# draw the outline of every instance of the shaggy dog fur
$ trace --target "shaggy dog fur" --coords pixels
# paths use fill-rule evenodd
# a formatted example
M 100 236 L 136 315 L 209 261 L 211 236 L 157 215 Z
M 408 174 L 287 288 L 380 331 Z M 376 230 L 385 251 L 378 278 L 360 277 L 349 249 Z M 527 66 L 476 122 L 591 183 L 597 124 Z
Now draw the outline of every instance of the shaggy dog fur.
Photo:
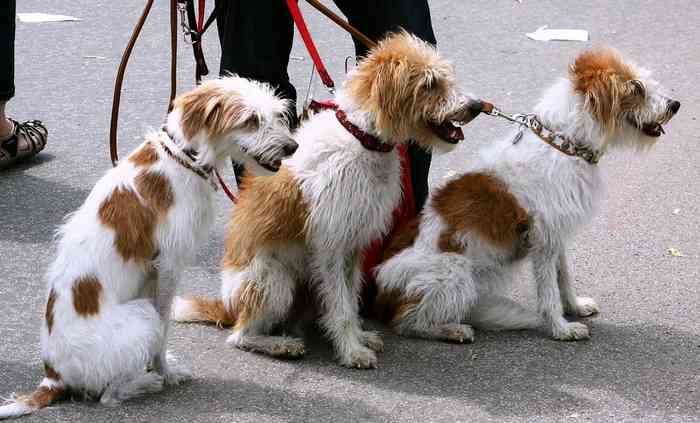
M 270 178 L 245 178 L 239 204 L 230 222 L 223 266 L 222 302 L 200 298 L 178 299 L 174 306 L 173 319 L 181 321 L 219 321 L 235 325 L 228 341 L 240 348 L 282 357 L 297 357 L 305 353 L 302 339 L 270 335 L 273 329 L 298 318 L 294 310 L 308 310 L 309 290 L 318 301 L 321 326 L 333 342 L 340 364 L 356 368 L 376 367 L 376 352 L 383 348 L 378 334 L 362 330 L 358 314 L 358 295 L 362 285 L 361 266 L 362 252 L 371 242 L 387 233 L 392 221 L 392 212 L 401 199 L 399 156 L 395 149 L 389 152 L 369 151 L 341 124 L 332 110 L 315 115 L 294 134 L 301 147 L 293 157 L 285 161 L 282 170 Z M 457 90 L 451 65 L 439 56 L 434 48 L 411 35 L 400 33 L 383 40 L 350 75 L 334 100 L 350 122 L 385 143 L 396 145 L 413 138 L 426 148 L 455 141 L 462 133 L 449 121 L 466 122 L 476 116 L 475 105 Z
M 566 321 L 563 315 L 588 316 L 598 312 L 598 307 L 592 298 L 576 297 L 567 265 L 566 250 L 576 230 L 591 219 L 600 202 L 603 183 L 600 167 L 580 158 L 562 154 L 526 128 L 519 139 L 518 132 L 488 147 L 469 171 L 448 181 L 434 192 L 421 218 L 395 238 L 377 272 L 379 315 L 399 333 L 406 336 L 457 342 L 472 341 L 472 326 L 491 329 L 517 329 L 544 326 L 557 340 L 578 340 L 590 338 L 586 324 Z M 649 73 L 624 61 L 618 53 L 608 48 L 582 53 L 570 67 L 569 78 L 560 80 L 546 92 L 534 111 L 544 125 L 583 145 L 601 152 L 617 148 L 643 149 L 650 146 L 663 131 L 662 125 L 669 121 L 681 106 L 679 102 L 668 99 L 657 82 L 649 78 Z M 504 297 L 505 289 L 511 284 L 516 266 L 527 258 L 532 262 L 537 290 L 539 315 Z
M 102 404 L 113 405 L 138 394 L 162 390 L 163 384 L 176 384 L 188 378 L 190 373 L 166 360 L 166 342 L 171 302 L 183 268 L 193 261 L 195 251 L 207 238 L 214 215 L 214 182 L 211 178 L 212 169 L 221 165 L 230 156 L 245 157 L 263 167 L 273 170 L 276 163 L 296 149 L 296 143 L 290 138 L 283 116 L 286 106 L 268 86 L 234 77 L 210 81 L 177 98 L 167 120 L 167 130 L 147 135 L 144 142 L 126 159 L 100 179 L 84 203 L 59 230 L 56 257 L 48 272 L 48 290 L 44 323 L 41 329 L 41 353 L 46 375 L 34 394 L 15 398 L 11 403 L 0 408 L 0 419 L 27 414 L 70 392 L 101 398 Z

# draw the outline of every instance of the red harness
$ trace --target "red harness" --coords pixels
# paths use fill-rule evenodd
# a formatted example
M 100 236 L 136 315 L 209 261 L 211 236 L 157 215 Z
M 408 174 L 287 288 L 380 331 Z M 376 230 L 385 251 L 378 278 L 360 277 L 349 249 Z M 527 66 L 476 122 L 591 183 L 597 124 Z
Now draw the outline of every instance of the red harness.
M 401 182 L 403 193 L 402 201 L 393 213 L 393 231 L 407 223 L 416 215 L 414 195 L 412 185 L 410 160 L 406 145 L 402 144 L 397 147 L 401 163 Z M 334 84 L 321 60 L 298 6 L 296 0 L 287 0 L 287 4 L 293 19 L 306 47 L 323 82 L 330 90 L 334 89 Z M 371 243 L 369 247 L 364 251 L 363 271 L 367 280 L 374 280 L 372 269 L 381 262 L 383 248 L 386 240 L 391 239 L 391 233 L 384 239 L 380 238 Z M 361 142 L 367 148 L 363 140 L 364 136 L 357 134 L 342 122 L 352 124 L 343 118 L 344 114 L 331 102 L 312 102 L 309 106 L 313 111 L 313 107 L 320 109 L 337 109 L 336 116 L 341 124 Z M 373 47 L 373 42 L 358 34 L 360 41 L 366 43 L 368 48 Z M 382 142 L 374 139 L 382 145 L 388 145 Z M 362 131 L 363 135 L 369 135 Z

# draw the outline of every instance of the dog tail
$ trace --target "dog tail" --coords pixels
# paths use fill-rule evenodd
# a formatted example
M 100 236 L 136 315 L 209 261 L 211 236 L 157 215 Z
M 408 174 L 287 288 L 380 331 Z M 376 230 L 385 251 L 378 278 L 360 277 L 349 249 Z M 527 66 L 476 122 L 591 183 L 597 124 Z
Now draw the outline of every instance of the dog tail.
M 235 323 L 233 317 L 226 309 L 221 299 L 214 299 L 197 296 L 179 297 L 174 298 L 172 306 L 171 319 L 178 322 L 188 322 L 211 323 L 221 327 L 227 326 L 231 326 Z
M 541 320 L 537 313 L 526 308 L 511 299 L 502 296 L 494 295 L 484 295 L 479 298 L 479 302 L 472 308 L 468 319 L 469 323 L 478 328 L 489 330 L 511 330 L 534 329 L 541 325 Z
M 37 388 L 32 394 L 16 396 L 8 400 L 6 404 L 0 406 L 0 420 L 4 419 L 17 417 L 29 414 L 39 409 L 46 407 L 61 397 L 66 393 L 66 388 L 60 378 L 56 379 L 46 376 Z

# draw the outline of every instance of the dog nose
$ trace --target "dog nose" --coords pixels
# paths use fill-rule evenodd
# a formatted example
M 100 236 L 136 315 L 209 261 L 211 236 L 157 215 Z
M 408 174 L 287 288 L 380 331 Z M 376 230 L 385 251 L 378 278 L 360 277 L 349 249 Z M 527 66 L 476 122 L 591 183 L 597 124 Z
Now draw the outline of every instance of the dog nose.
M 295 152 L 298 148 L 298 144 L 294 141 L 289 140 L 291 141 L 291 142 L 283 147 L 283 152 L 288 156 L 290 156 L 295 153 Z
M 680 108 L 681 105 L 682 104 L 678 101 L 673 100 L 669 102 L 669 107 L 670 111 L 674 114 L 676 114 Z

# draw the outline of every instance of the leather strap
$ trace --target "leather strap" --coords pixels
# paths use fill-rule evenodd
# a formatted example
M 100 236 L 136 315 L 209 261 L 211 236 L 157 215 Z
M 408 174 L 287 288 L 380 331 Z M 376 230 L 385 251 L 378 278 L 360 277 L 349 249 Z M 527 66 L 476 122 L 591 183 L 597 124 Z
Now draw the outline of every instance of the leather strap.
M 353 37 L 359 41 L 369 49 L 374 47 L 378 44 L 365 35 L 339 16 L 326 7 L 317 0 L 306 0 L 308 3 L 349 33 Z
M 121 90 L 126 67 L 136 41 L 152 7 L 154 0 L 147 0 L 142 13 L 133 31 L 130 39 L 124 52 L 116 75 L 111 114 L 109 142 L 110 142 L 110 156 L 113 166 L 116 166 L 118 161 L 117 142 L 117 134 L 118 118 L 121 94 Z M 171 7 L 174 7 L 175 0 L 171 0 Z

